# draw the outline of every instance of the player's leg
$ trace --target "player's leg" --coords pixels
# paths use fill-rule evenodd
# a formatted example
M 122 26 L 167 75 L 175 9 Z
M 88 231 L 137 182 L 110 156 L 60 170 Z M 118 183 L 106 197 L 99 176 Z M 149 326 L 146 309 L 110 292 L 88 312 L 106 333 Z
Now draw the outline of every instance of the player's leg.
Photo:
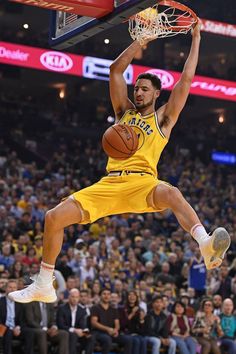
M 209 236 L 200 221 L 196 213 L 177 188 L 164 183 L 159 183 L 154 189 L 152 195 L 152 202 L 156 209 L 163 210 L 168 208 L 172 210 L 183 229 L 190 233 L 197 242 L 198 242 L 200 250 L 203 256 L 207 268 L 212 269 L 220 265 L 225 254 L 230 245 L 230 237 L 224 228 L 220 227 L 215 230 L 211 236 Z
M 82 219 L 83 211 L 79 203 L 70 198 L 69 198 L 47 212 L 45 218 L 45 224 L 43 240 L 43 250 L 42 261 L 39 274 L 35 282 L 23 290 L 14 292 L 9 294 L 10 298 L 15 301 L 25 303 L 33 301 L 53 302 L 56 301 L 56 294 L 52 285 L 53 279 L 53 274 L 55 262 L 58 255 L 60 253 L 63 241 L 64 232 L 64 228 L 72 224 L 80 223 Z
M 56 259 L 61 250 L 63 241 L 64 233 L 64 228 L 70 225 L 82 222 L 82 208 L 79 203 L 72 199 L 73 198 L 68 198 L 52 209 L 47 212 L 45 218 L 45 222 L 43 242 L 43 252 L 42 259 L 44 263 L 49 264 L 55 264 Z

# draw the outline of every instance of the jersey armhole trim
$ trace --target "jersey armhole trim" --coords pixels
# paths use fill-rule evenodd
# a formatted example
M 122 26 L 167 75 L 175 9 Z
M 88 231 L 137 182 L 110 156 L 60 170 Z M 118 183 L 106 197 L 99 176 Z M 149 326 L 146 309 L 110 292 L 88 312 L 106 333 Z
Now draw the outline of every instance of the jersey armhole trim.
M 133 109 L 130 109 L 126 110 L 119 120 L 114 124 L 120 124 L 120 123 L 123 119 L 125 115 L 129 112 L 135 110 Z
M 162 138 L 167 139 L 163 132 L 161 131 L 158 121 L 157 113 L 156 112 L 154 113 L 156 125 L 159 132 L 162 137 Z

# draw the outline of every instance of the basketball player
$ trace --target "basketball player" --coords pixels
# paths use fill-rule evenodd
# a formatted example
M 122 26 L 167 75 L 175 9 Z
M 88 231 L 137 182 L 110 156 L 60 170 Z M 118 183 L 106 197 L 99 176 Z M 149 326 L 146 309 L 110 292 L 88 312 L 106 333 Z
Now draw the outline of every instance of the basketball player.
M 194 210 L 184 198 L 177 188 L 157 179 L 156 166 L 162 152 L 170 137 L 172 129 L 176 123 L 180 113 L 184 106 L 189 93 L 191 82 L 194 76 L 198 60 L 200 40 L 200 23 L 192 31 L 192 45 L 180 79 L 174 88 L 167 103 L 161 107 L 155 112 L 155 103 L 160 94 L 161 83 L 158 77 L 147 73 L 141 74 L 137 79 L 134 89 L 134 103 L 131 102 L 127 95 L 127 87 L 123 76 L 124 72 L 140 48 L 140 44 L 136 40 L 115 60 L 110 69 L 110 94 L 117 122 L 132 125 L 139 137 L 139 149 L 133 156 L 128 159 L 120 161 L 109 158 L 107 166 L 108 175 L 93 185 L 77 192 L 46 213 L 43 243 L 43 254 L 40 272 L 35 282 L 22 290 L 13 292 L 8 296 L 15 301 L 24 303 L 35 301 L 52 302 L 56 301 L 56 295 L 52 284 L 55 261 L 62 247 L 64 228 L 69 225 L 77 223 L 86 224 L 108 215 L 124 213 L 137 213 L 156 212 L 171 209 L 185 231 L 189 232 L 198 243 L 207 268 L 211 269 L 219 266 L 230 244 L 230 237 L 224 228 L 218 228 L 209 236 Z

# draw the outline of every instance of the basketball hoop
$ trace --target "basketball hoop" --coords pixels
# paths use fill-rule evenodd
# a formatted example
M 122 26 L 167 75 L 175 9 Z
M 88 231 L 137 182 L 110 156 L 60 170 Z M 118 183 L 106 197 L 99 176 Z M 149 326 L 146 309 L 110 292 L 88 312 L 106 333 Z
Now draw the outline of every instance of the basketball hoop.
M 162 38 L 174 36 L 178 34 L 187 34 L 190 30 L 196 24 L 198 20 L 197 16 L 191 9 L 184 5 L 175 1 L 171 0 L 160 0 L 155 5 L 144 10 L 129 18 L 129 32 L 133 40 L 138 40 L 141 45 L 145 44 L 145 40 L 156 38 Z

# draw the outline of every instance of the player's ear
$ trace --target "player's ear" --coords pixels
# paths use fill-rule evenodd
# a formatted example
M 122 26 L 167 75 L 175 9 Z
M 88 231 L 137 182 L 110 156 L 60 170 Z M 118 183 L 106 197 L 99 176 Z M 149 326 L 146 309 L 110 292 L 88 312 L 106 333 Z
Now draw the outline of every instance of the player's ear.
M 156 90 L 155 93 L 156 100 L 160 95 L 160 90 Z

